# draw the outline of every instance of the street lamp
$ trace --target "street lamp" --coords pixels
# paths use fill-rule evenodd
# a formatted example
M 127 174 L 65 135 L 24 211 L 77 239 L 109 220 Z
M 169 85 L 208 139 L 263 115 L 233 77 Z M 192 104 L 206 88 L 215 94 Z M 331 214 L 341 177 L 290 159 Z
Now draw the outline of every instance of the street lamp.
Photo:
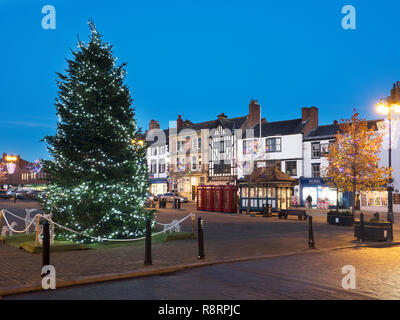
M 391 138 L 392 132 L 392 113 L 400 113 L 400 105 L 396 104 L 390 97 L 386 99 L 382 99 L 380 103 L 377 106 L 377 111 L 382 114 L 387 115 L 389 132 L 388 141 L 389 163 L 389 168 L 392 169 L 391 161 L 391 157 L 392 149 L 391 144 L 392 136 Z M 391 172 L 390 171 L 389 182 L 387 185 L 388 199 L 388 212 L 387 217 L 388 221 L 394 223 L 393 208 L 392 194 L 393 190 L 393 181 Z

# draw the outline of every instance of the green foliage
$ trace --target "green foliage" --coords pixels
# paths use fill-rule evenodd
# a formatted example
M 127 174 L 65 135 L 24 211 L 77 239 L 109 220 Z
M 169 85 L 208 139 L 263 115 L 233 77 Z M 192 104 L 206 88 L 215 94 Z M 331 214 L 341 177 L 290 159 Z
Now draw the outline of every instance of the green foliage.
M 73 60 L 67 60 L 68 66 L 65 74 L 58 74 L 58 96 L 55 103 L 59 119 L 56 135 L 44 137 L 53 160 L 43 161 L 44 169 L 47 174 L 49 183 L 47 195 L 41 198 L 43 209 L 48 213 L 52 213 L 54 221 L 70 228 L 94 237 L 111 238 L 133 238 L 142 236 L 145 229 L 145 219 L 153 216 L 152 212 L 147 212 L 143 208 L 148 188 L 148 178 L 145 145 L 131 142 L 141 139 L 141 130 L 137 128 L 129 90 L 124 83 L 125 71 L 125 63 L 116 67 L 111 45 L 103 42 L 93 23 L 90 22 L 91 35 L 88 44 L 79 41 L 77 50 L 73 52 Z M 94 242 L 95 240 L 57 228 L 57 238 L 85 242 Z
M 328 212 L 328 214 L 333 215 L 341 215 L 346 216 L 353 215 L 351 211 L 338 211 L 332 210 Z

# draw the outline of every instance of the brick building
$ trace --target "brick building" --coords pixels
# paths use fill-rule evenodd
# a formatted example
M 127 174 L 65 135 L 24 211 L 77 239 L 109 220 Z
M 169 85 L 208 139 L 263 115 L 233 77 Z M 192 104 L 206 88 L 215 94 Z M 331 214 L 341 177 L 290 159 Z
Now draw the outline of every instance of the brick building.
M 0 188 L 3 188 L 5 186 L 11 186 L 16 187 L 16 186 L 39 185 L 45 184 L 46 182 L 45 178 L 46 176 L 44 172 L 35 172 L 31 169 L 34 164 L 21 158 L 20 155 L 11 155 L 3 152 L 1 160 L 1 165 L 5 174 L 0 176 Z

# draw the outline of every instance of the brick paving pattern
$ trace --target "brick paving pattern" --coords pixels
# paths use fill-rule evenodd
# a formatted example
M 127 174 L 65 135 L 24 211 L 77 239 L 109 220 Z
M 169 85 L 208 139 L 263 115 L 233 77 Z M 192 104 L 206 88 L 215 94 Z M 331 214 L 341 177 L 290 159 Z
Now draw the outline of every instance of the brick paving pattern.
M 237 258 L 257 257 L 307 251 L 308 235 L 308 223 L 292 217 L 287 220 L 280 220 L 276 217 L 268 218 L 216 213 L 200 213 L 195 216 L 204 218 L 205 246 L 206 257 L 205 262 L 224 261 Z M 74 280 L 106 274 L 131 273 L 146 270 L 152 270 L 163 267 L 198 263 L 197 255 L 198 251 L 197 240 L 193 239 L 172 241 L 153 245 L 152 251 L 153 257 L 153 267 L 143 267 L 144 253 L 144 246 L 135 246 L 51 253 L 51 263 L 56 269 L 58 282 Z M 41 255 L 30 254 L 22 250 L 0 244 L 0 291 L 15 288 L 40 285 Z M 314 221 L 314 235 L 317 249 L 330 248 L 357 244 L 353 236 L 353 228 L 328 225 L 323 214 L 315 214 Z M 158 212 L 156 219 L 162 223 L 170 222 L 174 219 L 184 217 L 195 208 L 192 204 L 186 204 L 186 210 L 178 211 L 170 209 L 163 209 Z M 4 208 L 23 217 L 25 216 L 24 207 L 30 208 L 34 207 L 35 203 L 21 201 L 14 204 L 8 201 L 0 200 L 0 209 Z M 191 222 L 189 218 L 183 224 L 183 231 L 191 231 Z M 395 228 L 395 241 L 400 235 L 400 230 Z M 22 222 L 18 226 L 22 228 Z

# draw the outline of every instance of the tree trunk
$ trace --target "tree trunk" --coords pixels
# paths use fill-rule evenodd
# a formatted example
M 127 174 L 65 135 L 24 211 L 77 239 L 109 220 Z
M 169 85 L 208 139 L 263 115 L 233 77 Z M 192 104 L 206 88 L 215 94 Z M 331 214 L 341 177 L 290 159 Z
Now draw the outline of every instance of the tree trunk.
M 352 213 L 354 216 L 355 212 L 355 207 L 356 197 L 355 193 L 356 191 L 356 187 L 354 183 L 353 185 L 352 200 Z
M 337 213 L 339 210 L 339 188 L 337 188 L 337 193 L 336 208 Z

